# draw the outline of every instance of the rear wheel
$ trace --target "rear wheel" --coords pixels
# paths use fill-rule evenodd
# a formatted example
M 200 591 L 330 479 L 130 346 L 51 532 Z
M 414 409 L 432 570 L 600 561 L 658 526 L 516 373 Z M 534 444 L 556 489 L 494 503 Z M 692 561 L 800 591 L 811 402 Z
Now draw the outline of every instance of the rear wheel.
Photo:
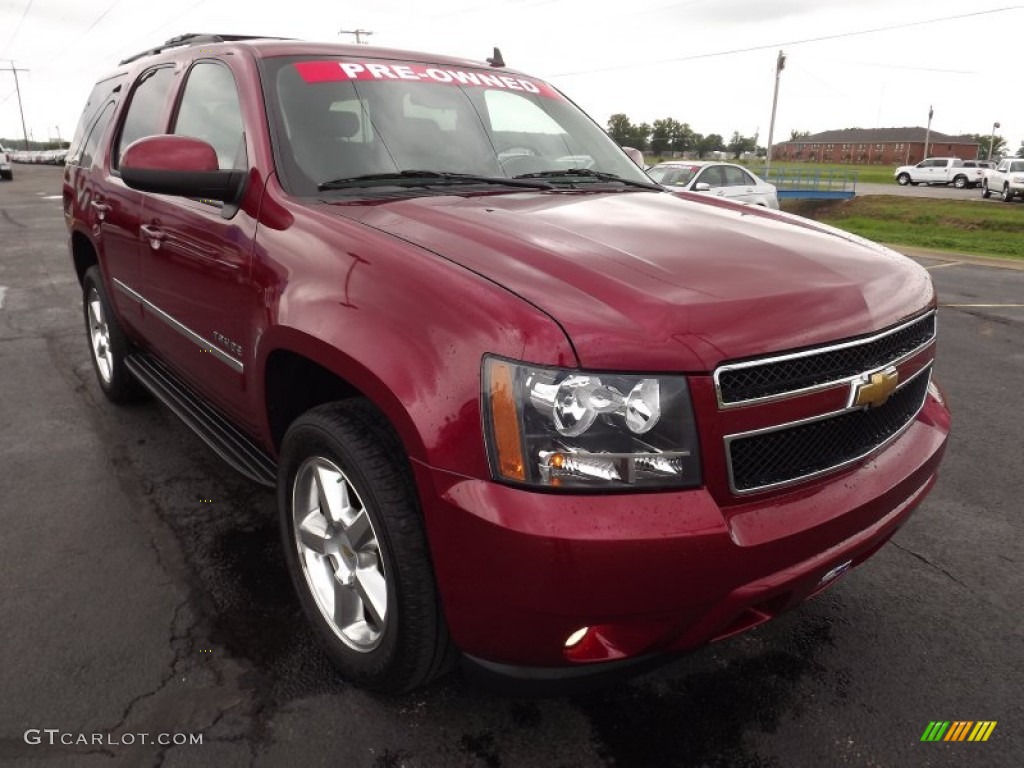
M 424 684 L 445 671 L 455 658 L 443 617 L 415 489 L 403 447 L 383 417 L 365 400 L 350 400 L 316 407 L 297 419 L 287 431 L 282 445 L 278 484 L 279 511 L 286 560 L 301 603 L 327 653 L 346 678 L 362 687 L 385 692 L 407 691 Z
M 1014 195 L 1010 188 L 1009 184 L 1005 184 L 1003 189 L 1002 196 L 1002 200 L 1007 203 L 1012 202 Z
M 967 177 L 963 175 L 959 175 L 954 178 L 953 183 L 954 187 L 958 189 L 963 189 L 967 187 L 968 183 Z
M 906 173 L 902 173 L 897 176 L 897 183 L 901 186 L 905 186 L 909 184 L 911 180 L 909 174 Z
M 130 343 L 121 328 L 106 294 L 99 266 L 93 266 L 87 270 L 83 278 L 83 306 L 85 323 L 90 345 L 91 357 L 101 390 L 110 401 L 117 403 L 126 403 L 145 398 L 146 392 L 125 366 L 125 360 L 130 350 Z

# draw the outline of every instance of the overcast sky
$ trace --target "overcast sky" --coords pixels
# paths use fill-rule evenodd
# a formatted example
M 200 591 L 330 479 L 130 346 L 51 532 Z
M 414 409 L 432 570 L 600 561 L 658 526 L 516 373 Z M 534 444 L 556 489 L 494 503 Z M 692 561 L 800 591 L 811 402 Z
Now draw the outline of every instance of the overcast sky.
M 672 116 L 702 133 L 760 135 L 760 144 L 767 144 L 776 54 L 783 47 L 789 59 L 782 78 L 775 141 L 786 139 L 792 129 L 818 131 L 837 128 L 926 125 L 929 106 L 934 105 L 934 131 L 988 133 L 997 120 L 1012 152 L 1024 138 L 1024 100 L 1020 95 L 1020 33 L 1024 26 L 1024 6 L 1003 0 L 743 0 L 636 0 L 620 3 L 597 3 L 592 0 L 383 0 L 355 3 L 336 0 L 290 0 L 284 3 L 230 0 L 0 0 L 0 60 L 13 59 L 19 69 L 26 120 L 32 138 L 69 137 L 94 79 L 124 57 L 184 32 L 265 34 L 315 40 L 352 40 L 336 33 L 342 29 L 372 29 L 371 44 L 482 59 L 498 44 L 509 66 L 553 82 L 603 125 L 611 114 L 622 111 L 637 123 Z M 0 70 L 0 137 L 21 137 L 12 73 Z M 909 24 L 906 28 L 804 43 L 798 41 Z M 974 17 L 915 24 L 970 13 Z M 595 10 L 604 7 L 619 10 L 615 15 Z M 764 46 L 759 50 L 713 55 Z

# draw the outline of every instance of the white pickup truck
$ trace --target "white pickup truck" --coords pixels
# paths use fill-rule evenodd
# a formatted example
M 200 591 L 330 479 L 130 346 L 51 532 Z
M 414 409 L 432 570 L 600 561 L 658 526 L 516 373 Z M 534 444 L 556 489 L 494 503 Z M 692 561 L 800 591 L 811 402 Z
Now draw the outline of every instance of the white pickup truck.
M 909 184 L 938 184 L 947 185 L 952 184 L 959 189 L 981 185 L 984 177 L 984 169 L 977 167 L 967 167 L 962 160 L 955 158 L 929 158 L 913 166 L 902 166 L 896 169 L 894 176 L 898 184 L 905 186 Z
M 1011 202 L 1015 196 L 1024 196 L 1024 159 L 1006 158 L 999 162 L 995 169 L 987 170 L 982 185 L 982 196 L 987 199 L 994 192 L 1001 195 L 1003 201 Z

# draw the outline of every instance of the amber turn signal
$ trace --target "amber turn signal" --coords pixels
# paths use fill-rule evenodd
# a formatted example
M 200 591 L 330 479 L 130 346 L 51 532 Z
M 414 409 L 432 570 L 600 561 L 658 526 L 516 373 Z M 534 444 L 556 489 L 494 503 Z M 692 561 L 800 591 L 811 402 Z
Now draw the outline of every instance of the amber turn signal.
M 491 411 L 491 420 L 499 474 L 506 479 L 524 481 L 525 477 L 525 469 L 518 416 L 515 400 L 511 366 L 501 361 L 491 361 L 489 368 L 489 396 Z

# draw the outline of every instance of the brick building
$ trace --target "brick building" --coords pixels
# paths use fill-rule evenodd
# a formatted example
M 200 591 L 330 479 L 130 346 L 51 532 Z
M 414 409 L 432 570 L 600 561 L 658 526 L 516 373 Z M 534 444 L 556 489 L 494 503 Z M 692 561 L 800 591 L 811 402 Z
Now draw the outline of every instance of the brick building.
M 926 129 L 922 127 L 907 128 L 847 129 L 825 131 L 802 139 L 774 144 L 773 161 L 799 161 L 833 163 L 897 165 L 915 164 L 923 160 Z M 957 157 L 964 160 L 978 159 L 979 145 L 968 136 L 950 136 L 932 130 L 929 136 L 928 157 Z

